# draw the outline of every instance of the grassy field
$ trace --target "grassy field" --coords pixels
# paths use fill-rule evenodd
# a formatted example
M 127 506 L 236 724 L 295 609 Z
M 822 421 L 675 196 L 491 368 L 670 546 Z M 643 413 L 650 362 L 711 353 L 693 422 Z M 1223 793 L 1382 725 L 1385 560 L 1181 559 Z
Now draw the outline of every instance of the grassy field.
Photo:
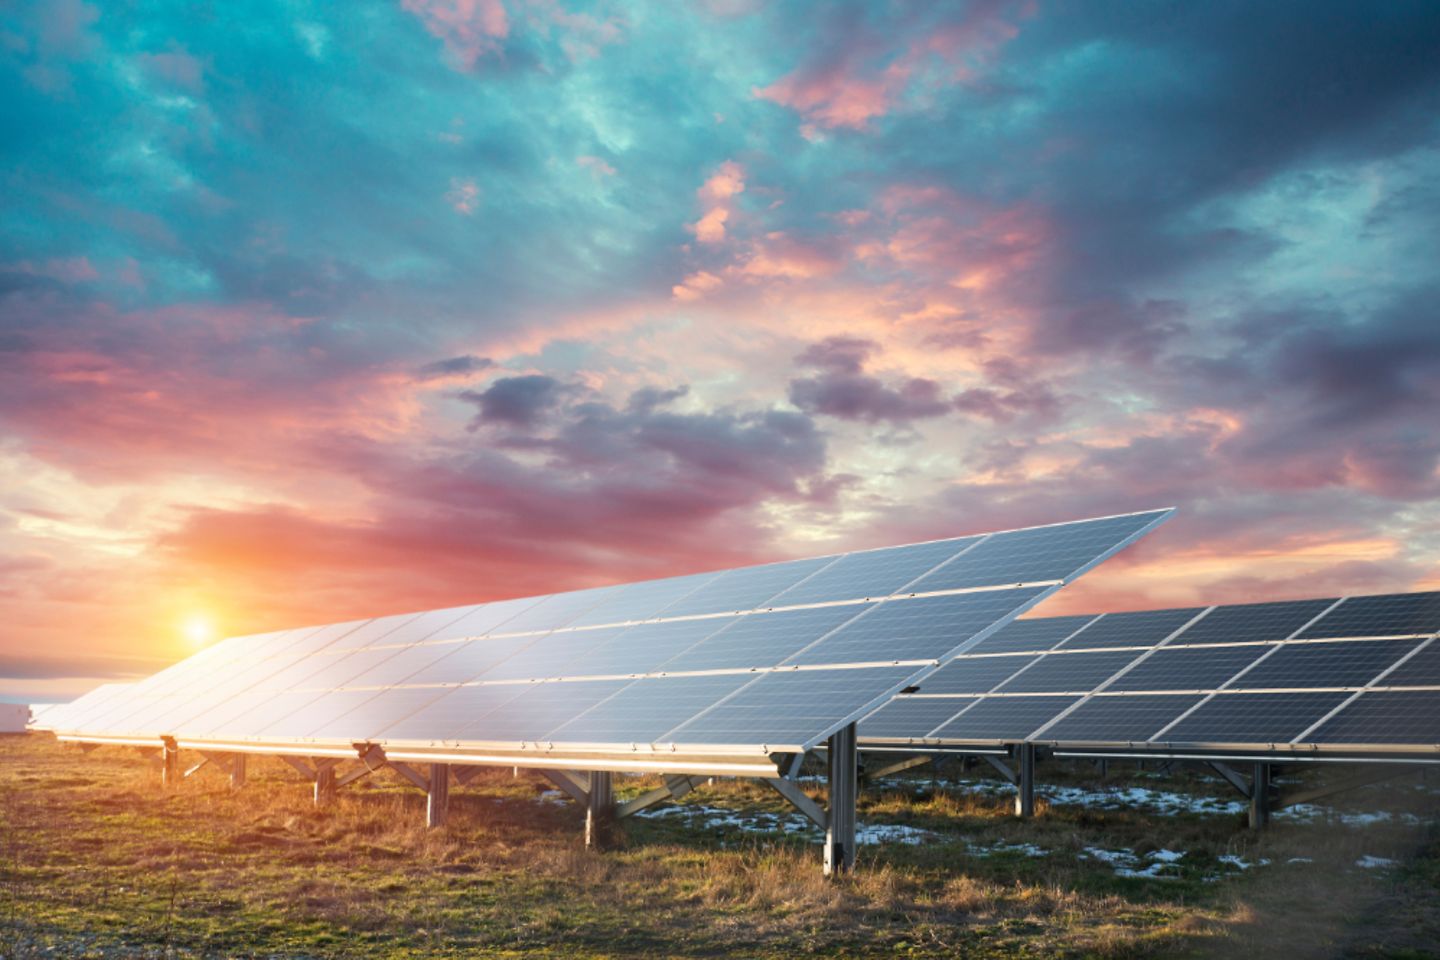
M 644 956 L 776 958 L 812 954 L 852 957 L 1165 957 L 1261 955 L 1417 958 L 1440 955 L 1440 781 L 1410 777 L 1335 798 L 1335 805 L 1283 817 L 1263 835 L 1246 831 L 1220 784 L 1195 772 L 1166 775 L 1125 767 L 1101 782 L 1092 768 L 1046 762 L 1037 769 L 1060 798 L 1027 823 L 1011 818 L 1006 794 L 979 770 L 921 768 L 865 790 L 859 816 L 868 834 L 891 838 L 863 846 L 856 874 L 834 883 L 821 878 L 818 840 L 767 787 L 723 781 L 628 823 L 625 846 L 603 854 L 583 849 L 580 812 L 538 776 L 489 771 L 453 794 L 450 825 L 436 832 L 423 830 L 423 795 L 386 772 L 347 787 L 328 810 L 312 808 L 308 783 L 277 760 L 252 760 L 248 787 L 233 793 L 220 773 L 204 769 L 171 793 L 160 791 L 156 769 L 132 750 L 67 748 L 40 734 L 0 737 L 0 957 L 325 957 L 544 956 L 574 958 Z M 640 790 L 648 781 L 621 779 L 621 795 Z

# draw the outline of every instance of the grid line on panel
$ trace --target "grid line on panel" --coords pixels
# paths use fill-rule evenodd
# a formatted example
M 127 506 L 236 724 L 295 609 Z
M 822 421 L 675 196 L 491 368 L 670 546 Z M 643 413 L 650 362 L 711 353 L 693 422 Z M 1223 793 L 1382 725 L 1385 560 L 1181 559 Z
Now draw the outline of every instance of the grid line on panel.
M 1103 613 L 1090 618 L 1065 637 L 1052 645 L 1048 650 L 1040 651 L 1036 657 L 1009 677 L 991 687 L 986 693 L 991 694 L 998 690 L 1000 686 L 1012 681 L 1018 676 L 1039 663 L 1044 657 L 1087 629 L 1093 624 L 1104 617 Z M 926 736 L 932 736 L 940 729 L 959 718 L 965 713 L 980 703 L 981 699 L 975 699 L 957 712 L 944 723 L 928 732 Z M 1010 623 L 1014 624 L 1013 618 Z
M 664 739 L 688 724 L 692 723 L 723 705 L 727 701 L 739 696 L 755 682 L 758 680 L 742 686 L 716 702 L 665 733 L 657 742 L 668 742 Z M 792 658 L 800 655 L 827 637 L 863 616 L 870 611 L 878 608 L 886 601 L 882 600 L 874 605 L 868 607 L 856 617 L 846 621 L 794 654 Z M 980 543 L 986 542 L 990 535 L 980 537 L 955 555 L 938 564 L 930 571 L 915 578 L 904 586 L 908 587 L 916 583 L 925 576 L 971 550 Z M 897 596 L 903 591 L 904 587 L 899 591 L 894 592 L 891 596 Z
M 1159 739 L 1194 713 L 1202 708 L 1215 697 L 1218 693 L 1209 693 L 1196 704 L 1179 714 L 1175 719 L 1152 735 L 1148 742 L 1164 742 Z M 1273 655 L 1280 646 L 1277 642 L 1267 651 L 1220 685 L 1219 690 L 1231 689 L 1233 684 Z M 1344 602 L 1345 598 L 1341 597 L 1318 612 L 1312 617 L 1294 629 L 1284 640 L 1292 639 L 1300 635 L 1308 628 Z
M 1064 584 L 1058 583 L 1027 599 L 1022 599 L 1012 611 L 979 631 L 945 656 L 951 659 L 966 650 L 974 648 L 1007 624 L 1057 591 Z M 939 669 L 946 658 L 941 658 L 928 667 L 924 667 L 895 686 L 890 692 L 867 703 L 844 718 L 840 726 L 855 722 L 884 703 L 905 687 L 919 684 Z M 827 736 L 828 731 L 805 745 L 807 750 L 816 745 Z
M 1435 642 L 1436 634 L 1423 642 L 1383 670 L 1360 689 L 1352 694 L 1336 707 L 1313 723 L 1292 740 L 1292 744 L 1303 742 L 1305 738 L 1370 690 L 1377 685 L 1387 676 Z
M 1048 722 L 1032 732 L 1027 739 L 1040 737 L 1044 732 L 1063 720 L 1093 698 L 1095 694 L 1106 689 L 1119 678 L 1123 676 L 1163 648 L 1170 639 L 1181 634 L 1186 628 L 1208 615 L 1215 607 L 1211 606 L 1202 609 L 1186 622 L 1173 630 L 1153 646 L 1148 649 L 1076 702 L 1063 710 Z

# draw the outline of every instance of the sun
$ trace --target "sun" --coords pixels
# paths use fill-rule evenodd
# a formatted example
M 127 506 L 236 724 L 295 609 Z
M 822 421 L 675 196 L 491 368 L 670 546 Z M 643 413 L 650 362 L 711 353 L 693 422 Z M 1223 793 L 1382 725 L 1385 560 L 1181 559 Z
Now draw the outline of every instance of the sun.
M 182 630 L 186 638 L 192 645 L 199 647 L 208 643 L 214 637 L 214 626 L 208 617 L 202 614 L 192 614 L 183 623 Z

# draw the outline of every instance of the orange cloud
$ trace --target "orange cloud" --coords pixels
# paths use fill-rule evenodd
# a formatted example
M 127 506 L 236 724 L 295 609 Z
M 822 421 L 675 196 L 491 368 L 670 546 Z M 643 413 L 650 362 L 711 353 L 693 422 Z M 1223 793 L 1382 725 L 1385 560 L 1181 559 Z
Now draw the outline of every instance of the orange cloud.
M 724 163 L 697 191 L 704 212 L 699 220 L 687 227 L 700 243 L 713 244 L 722 242 L 726 236 L 726 224 L 729 219 L 733 205 L 733 198 L 745 190 L 744 171 L 741 165 L 732 160 Z

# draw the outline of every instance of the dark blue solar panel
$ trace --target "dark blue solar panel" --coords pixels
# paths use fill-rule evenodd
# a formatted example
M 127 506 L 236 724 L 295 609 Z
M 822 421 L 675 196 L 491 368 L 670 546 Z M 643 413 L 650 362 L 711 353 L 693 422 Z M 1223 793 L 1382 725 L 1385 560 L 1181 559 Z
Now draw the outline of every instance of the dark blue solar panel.
M 1416 647 L 1421 641 L 1415 640 L 1377 641 L 1357 641 L 1287 644 L 1258 664 L 1235 683 L 1233 687 L 1251 689 L 1307 687 L 1353 687 L 1366 685 L 1380 673 Z
M 724 571 L 715 579 L 667 607 L 660 615 L 667 617 L 746 611 L 771 606 L 773 598 L 835 561 L 836 557 L 831 556 L 757 566 Z
M 1245 646 L 1215 646 L 1158 650 L 1114 681 L 1107 689 L 1118 691 L 1166 690 L 1211 690 L 1221 686 L 1271 648 L 1260 645 Z
M 1197 615 L 1204 608 L 1183 608 L 1106 614 L 1061 645 L 1062 649 L 1101 647 L 1141 647 L 1157 645 Z
M 750 673 L 640 679 L 544 736 L 543 740 L 585 743 L 655 743 L 666 733 L 754 679 Z
M 857 733 L 860 738 L 903 740 L 924 738 L 931 731 L 941 726 L 961 710 L 973 702 L 973 698 L 929 697 L 900 696 L 886 704 L 859 724 Z
M 1380 681 L 1378 686 L 1440 686 L 1440 641 L 1433 641 L 1422 650 Z
M 1440 746 L 1440 693 L 1432 691 L 1365 692 L 1305 739 L 1317 744 L 1381 744 L 1388 745 L 1411 744 L 1426 747 Z
M 888 596 L 977 541 L 979 537 L 961 538 L 854 553 L 844 556 L 834 564 L 775 598 L 774 605 L 792 605 L 864 598 L 879 598 Z
M 1301 634 L 1301 638 L 1396 636 L 1437 633 L 1440 629 L 1440 592 L 1349 597 Z
M 1155 736 L 1155 742 L 1206 744 L 1287 744 L 1350 695 L 1342 693 L 1297 693 L 1251 694 L 1237 693 L 1216 695 L 1171 729 Z
M 584 676 L 598 673 L 588 661 L 588 655 L 602 645 L 625 632 L 627 627 L 600 627 L 595 628 L 570 630 L 546 635 L 490 668 L 477 678 L 485 681 Z
M 1020 655 L 982 657 L 964 656 L 951 662 L 921 682 L 921 692 L 928 694 L 963 694 L 988 692 L 1023 668 L 1034 662 L 1037 657 Z
M 1004 626 L 972 648 L 969 652 L 978 654 L 985 653 L 1044 651 L 1055 647 L 1095 619 L 1092 615 L 1028 619 L 1018 619 Z
M 1043 592 L 1043 588 L 1028 588 L 887 601 L 803 652 L 784 662 L 795 664 L 820 664 L 940 659 L 1000 619 L 1020 609 Z
M 1248 642 L 1286 639 L 1333 603 L 1331 599 L 1307 600 L 1249 604 L 1218 607 L 1188 628 L 1173 641 L 1171 645 L 1191 645 Z
M 1164 517 L 1169 511 L 1155 512 L 1041 527 L 996 534 L 910 587 L 915 593 L 987 586 L 1066 579 L 1116 548 L 1148 526 Z
M 837 627 L 868 609 L 866 604 L 843 605 L 753 614 L 740 617 L 724 630 L 714 633 L 686 651 L 660 665 L 659 671 L 677 672 L 774 666 Z
M 783 671 L 764 674 L 712 710 L 666 734 L 662 742 L 720 744 L 762 744 L 772 748 L 805 746 L 805 737 L 835 728 L 846 717 L 909 678 L 915 671 L 907 666 L 854 669 Z
M 1065 654 L 1054 653 L 1042 657 L 1035 665 L 1020 673 L 999 687 L 999 692 L 1014 693 L 1089 692 L 1140 656 L 1139 652 L 1122 650 Z
M 1093 742 L 1134 743 L 1143 742 L 1202 699 L 1197 695 L 1141 695 L 1097 696 L 1083 703 L 1072 712 L 1037 734 L 1039 740 L 1059 742 Z
M 1017 742 L 1025 740 L 1031 733 L 1044 725 L 1080 698 L 1074 697 L 1046 696 L 1028 697 L 998 697 L 983 699 L 936 731 L 932 736 L 939 739 L 958 741 L 994 741 Z
M 503 709 L 527 690 L 529 684 L 492 684 L 431 691 L 436 695 L 430 702 L 376 734 L 375 739 L 388 742 L 405 741 L 434 741 L 445 739 L 451 742 L 460 740 L 459 731 L 494 711 Z
M 588 681 L 553 681 L 525 684 L 523 693 L 459 729 L 460 740 L 506 742 L 539 740 L 545 733 L 562 725 L 633 682 L 629 680 L 592 680 Z
M 547 596 L 538 603 L 508 620 L 494 632 L 501 633 L 529 632 L 556 629 L 571 625 L 573 621 L 602 603 L 621 600 L 629 592 L 631 585 L 620 585 L 568 592 Z

